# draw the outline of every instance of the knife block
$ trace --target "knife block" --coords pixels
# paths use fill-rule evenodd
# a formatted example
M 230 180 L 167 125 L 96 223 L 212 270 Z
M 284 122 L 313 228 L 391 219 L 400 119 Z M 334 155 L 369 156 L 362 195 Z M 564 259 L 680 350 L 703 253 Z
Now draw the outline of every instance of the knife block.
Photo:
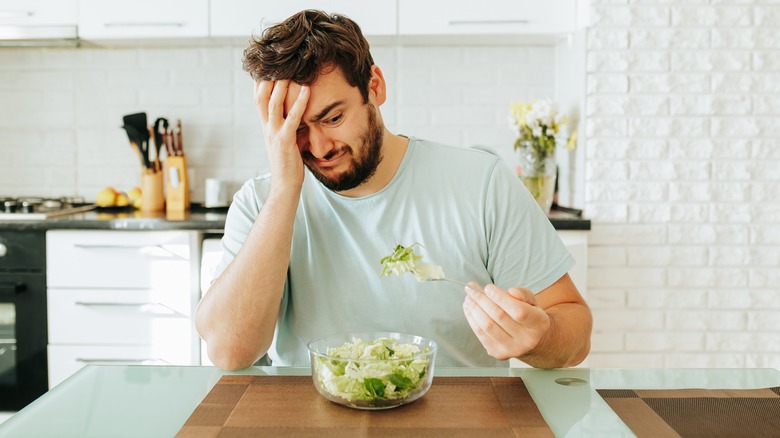
M 144 172 L 141 176 L 141 190 L 142 196 L 141 207 L 141 211 L 146 212 L 156 212 L 164 210 L 165 200 L 163 186 L 163 173 L 158 171 L 156 172 Z
M 190 209 L 190 197 L 186 161 L 184 154 L 177 156 L 166 156 L 165 165 L 166 199 L 167 211 L 172 212 L 182 212 Z

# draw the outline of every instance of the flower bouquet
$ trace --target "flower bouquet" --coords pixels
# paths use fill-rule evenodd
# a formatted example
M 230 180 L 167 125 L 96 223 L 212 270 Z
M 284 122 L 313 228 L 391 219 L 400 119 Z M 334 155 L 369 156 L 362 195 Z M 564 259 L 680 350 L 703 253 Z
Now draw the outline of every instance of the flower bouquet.
M 568 122 L 568 117 L 564 114 L 559 112 L 556 104 L 549 100 L 535 100 L 531 102 L 524 102 L 512 103 L 510 109 L 512 128 L 517 132 L 517 139 L 514 144 L 514 148 L 519 157 L 518 175 L 545 213 L 549 213 L 553 200 L 556 177 L 555 149 L 559 141 L 565 141 L 565 127 Z M 576 143 L 576 136 L 569 137 L 567 147 L 572 148 Z

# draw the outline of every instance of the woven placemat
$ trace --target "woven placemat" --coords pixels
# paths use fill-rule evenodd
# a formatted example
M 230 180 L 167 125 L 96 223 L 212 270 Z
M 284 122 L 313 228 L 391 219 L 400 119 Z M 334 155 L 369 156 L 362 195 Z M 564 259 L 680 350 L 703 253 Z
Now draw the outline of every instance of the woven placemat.
M 202 437 L 293 436 L 297 437 L 362 436 L 384 436 L 469 437 L 479 436 L 502 437 L 553 437 L 551 430 L 544 420 L 521 379 L 516 377 L 434 377 L 432 386 L 426 395 L 410 404 L 386 410 L 368 411 L 348 408 L 329 401 L 317 392 L 310 376 L 267 376 L 231 375 L 222 377 L 197 407 L 176 436 L 180 438 Z
M 780 437 L 780 387 L 758 389 L 678 389 L 656 390 L 608 389 L 596 389 L 598 393 L 638 437 L 700 437 L 705 438 Z

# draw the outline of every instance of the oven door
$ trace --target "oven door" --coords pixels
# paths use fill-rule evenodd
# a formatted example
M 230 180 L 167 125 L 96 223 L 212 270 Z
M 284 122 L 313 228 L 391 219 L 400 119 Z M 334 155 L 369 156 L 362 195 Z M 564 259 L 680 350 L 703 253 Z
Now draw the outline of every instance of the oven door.
M 15 233 L 0 233 L 0 313 L 0 411 L 18 411 L 47 391 L 48 387 L 47 366 L 47 349 L 46 284 L 44 267 L 45 263 L 45 246 L 41 247 L 44 240 L 43 235 L 37 236 L 21 232 Z M 32 252 L 40 253 L 41 260 L 31 261 Z

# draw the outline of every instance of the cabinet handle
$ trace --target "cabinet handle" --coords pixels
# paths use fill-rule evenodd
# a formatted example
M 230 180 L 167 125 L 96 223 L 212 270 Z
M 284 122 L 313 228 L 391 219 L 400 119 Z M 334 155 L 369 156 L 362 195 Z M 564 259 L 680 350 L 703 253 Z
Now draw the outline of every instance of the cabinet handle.
M 142 312 L 147 313 L 153 313 L 150 308 L 157 306 L 161 307 L 169 311 L 170 313 L 185 316 L 185 315 L 166 305 L 158 302 L 154 303 L 128 303 L 106 302 L 92 302 L 76 301 L 74 304 L 78 306 L 91 307 L 124 307 L 128 308 L 132 307 L 137 308 Z
M 0 19 L 20 18 L 23 17 L 32 17 L 35 13 L 32 11 L 13 11 L 7 10 L 9 11 L 0 11 Z
M 182 260 L 187 260 L 187 259 L 166 248 L 162 245 L 120 245 L 98 244 L 74 244 L 73 247 L 76 248 L 88 250 L 137 250 L 141 251 L 146 250 L 161 250 Z
M 23 282 L 16 282 L 14 283 L 0 283 L 0 293 L 9 295 L 16 294 L 23 292 L 27 288 Z
M 520 24 L 529 24 L 531 21 L 524 19 L 511 19 L 507 20 L 451 20 L 448 22 L 450 26 L 457 25 L 492 25 L 497 24 L 501 25 Z
M 110 28 L 125 27 L 184 27 L 187 23 L 175 22 L 162 22 L 158 23 L 146 22 L 110 22 L 104 24 L 104 27 Z
M 130 364 L 141 364 L 159 362 L 163 363 L 167 365 L 171 365 L 171 363 L 161 359 L 149 359 L 151 358 L 143 359 L 126 359 L 104 358 L 76 358 L 77 362 L 88 364 L 97 364 L 101 363 L 112 364 L 119 364 L 123 363 Z

